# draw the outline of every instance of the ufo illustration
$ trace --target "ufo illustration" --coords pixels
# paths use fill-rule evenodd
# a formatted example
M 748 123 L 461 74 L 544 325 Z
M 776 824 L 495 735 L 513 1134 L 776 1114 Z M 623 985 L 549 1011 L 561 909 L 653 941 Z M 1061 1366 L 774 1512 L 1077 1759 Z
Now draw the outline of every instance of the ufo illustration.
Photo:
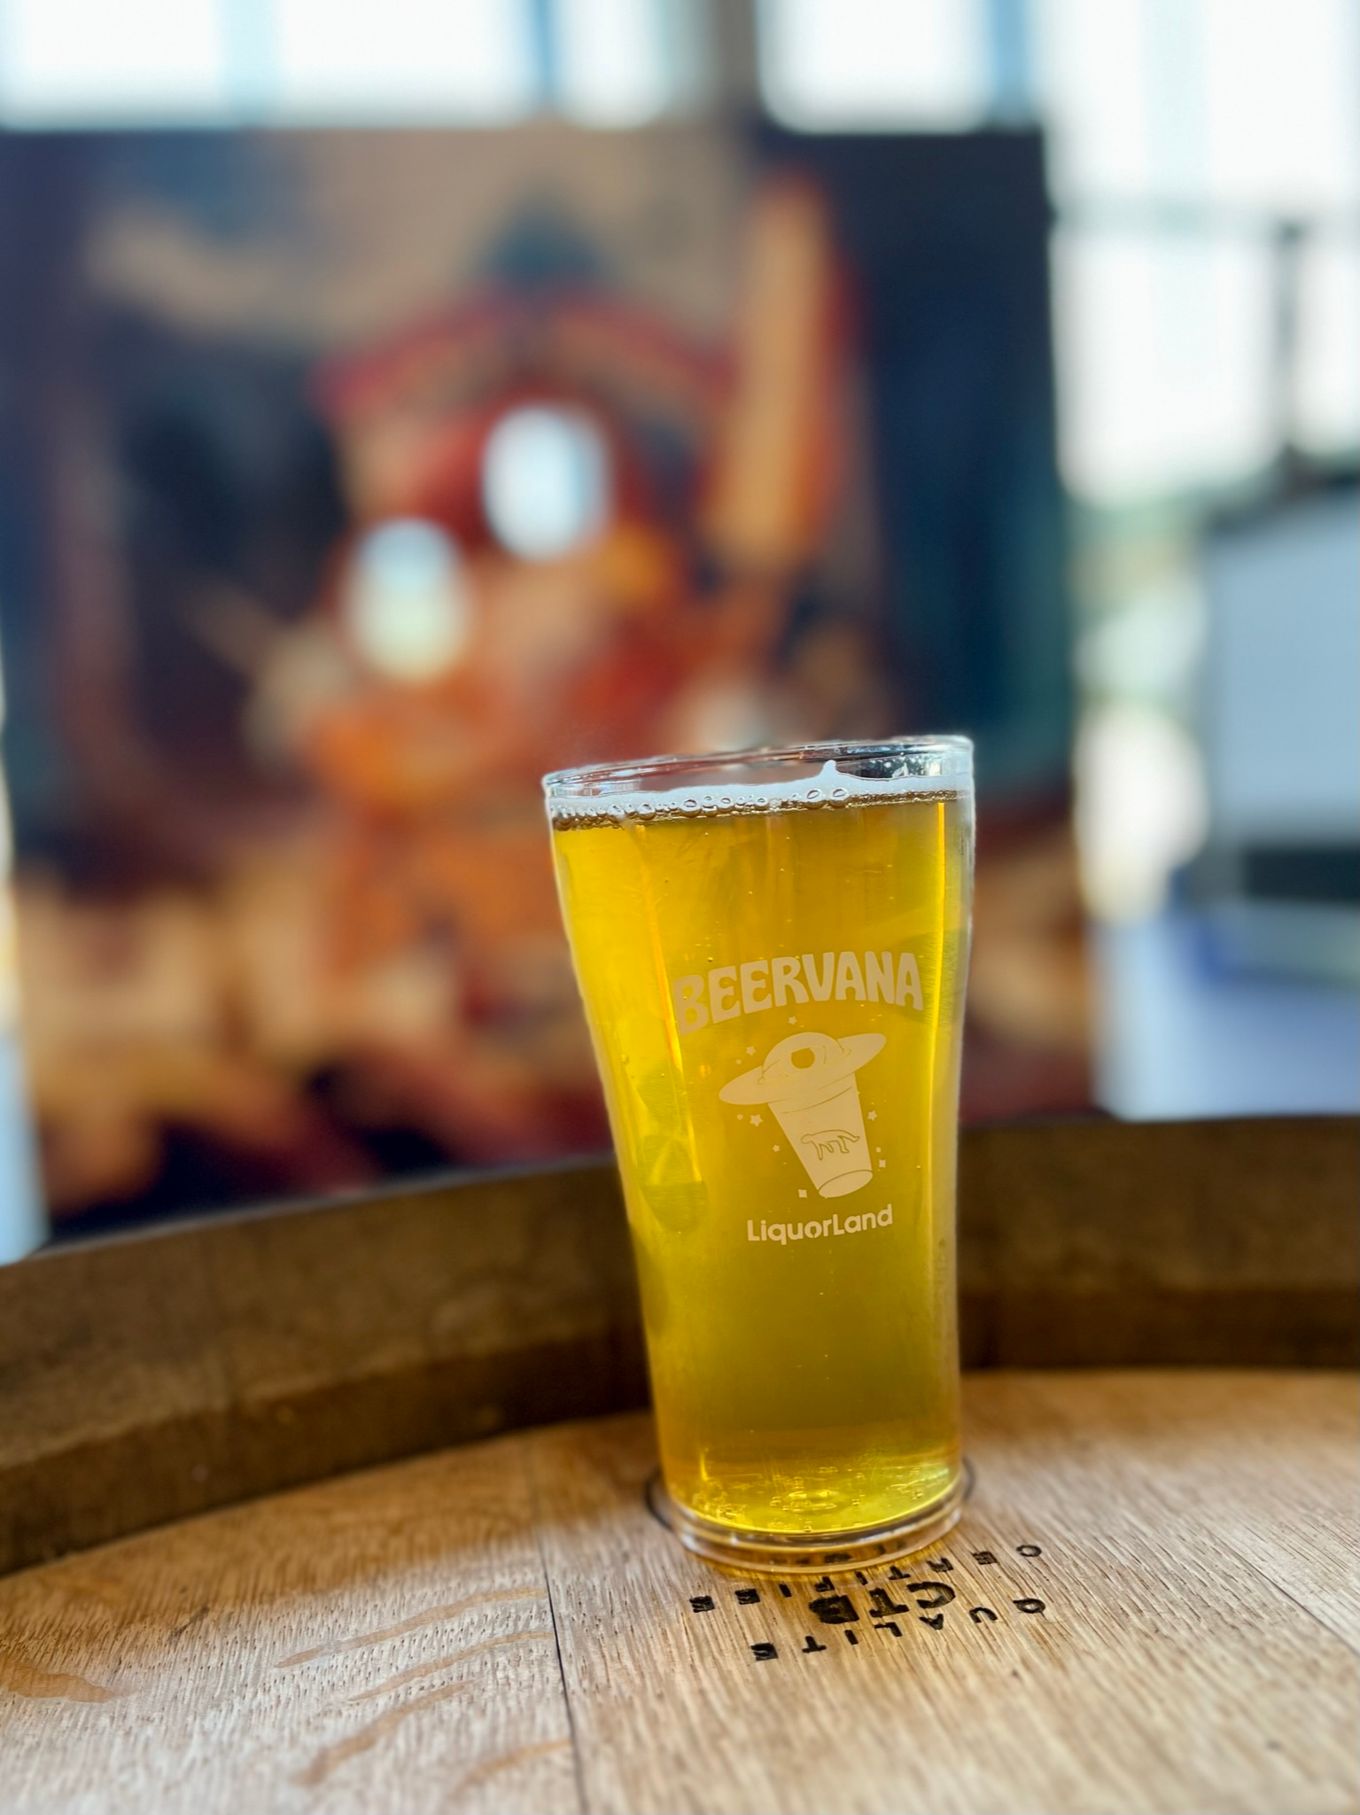
M 838 1197 L 859 1189 L 873 1178 L 856 1073 L 885 1047 L 885 1035 L 874 1033 L 837 1038 L 808 1030 L 783 1039 L 770 1050 L 762 1064 L 740 1075 L 719 1090 L 721 1101 L 737 1105 L 768 1105 L 821 1197 Z

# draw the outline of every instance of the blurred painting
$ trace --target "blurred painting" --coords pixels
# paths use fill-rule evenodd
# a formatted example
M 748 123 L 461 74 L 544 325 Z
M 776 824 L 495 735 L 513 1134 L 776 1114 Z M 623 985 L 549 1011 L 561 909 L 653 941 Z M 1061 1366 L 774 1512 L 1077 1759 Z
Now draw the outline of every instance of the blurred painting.
M 547 124 L 501 132 L 7 135 L 0 149 L 0 219 L 12 256 L 0 312 L 0 610 L 25 1062 L 50 1210 L 68 1227 L 373 1185 L 386 1178 L 602 1149 L 607 1133 L 557 917 L 537 781 L 542 770 L 582 760 L 924 729 L 966 729 L 978 739 L 982 782 L 981 945 L 966 1096 L 974 1116 L 1076 1107 L 1087 1099 L 1085 1017 L 1067 805 L 1070 711 L 1061 511 L 1054 466 L 1042 159 L 1026 135 L 810 139 L 711 121 L 605 134 Z

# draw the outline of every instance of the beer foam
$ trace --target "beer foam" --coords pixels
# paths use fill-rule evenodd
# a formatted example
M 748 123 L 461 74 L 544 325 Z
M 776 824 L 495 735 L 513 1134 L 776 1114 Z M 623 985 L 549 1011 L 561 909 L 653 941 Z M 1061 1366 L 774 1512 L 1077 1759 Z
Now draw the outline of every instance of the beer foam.
M 545 778 L 548 812 L 554 826 L 599 826 L 617 822 L 755 814 L 794 809 L 829 808 L 892 802 L 904 798 L 958 798 L 967 775 L 967 764 L 959 765 L 962 748 L 951 748 L 937 762 L 941 773 L 869 777 L 848 772 L 828 758 L 815 776 L 781 781 L 694 785 L 686 782 L 672 788 L 633 789 L 563 796 L 555 791 L 578 781 L 587 787 L 608 779 L 608 770 L 567 772 Z M 733 766 L 748 766 L 757 758 L 743 753 L 732 757 Z M 719 766 L 720 759 L 707 759 L 705 766 Z

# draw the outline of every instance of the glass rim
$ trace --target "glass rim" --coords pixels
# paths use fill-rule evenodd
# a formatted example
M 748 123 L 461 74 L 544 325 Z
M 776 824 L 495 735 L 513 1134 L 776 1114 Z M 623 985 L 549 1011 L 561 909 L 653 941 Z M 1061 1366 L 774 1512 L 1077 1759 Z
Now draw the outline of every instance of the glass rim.
M 960 733 L 901 735 L 876 739 L 831 740 L 700 753 L 656 755 L 625 761 L 579 765 L 545 773 L 541 782 L 548 801 L 574 797 L 587 798 L 620 790 L 635 791 L 664 778 L 668 787 L 678 786 L 682 777 L 694 775 L 699 786 L 705 773 L 799 764 L 820 767 L 848 759 L 865 762 L 898 759 L 905 765 L 901 773 L 937 777 L 943 781 L 968 782 L 973 774 L 973 740 Z

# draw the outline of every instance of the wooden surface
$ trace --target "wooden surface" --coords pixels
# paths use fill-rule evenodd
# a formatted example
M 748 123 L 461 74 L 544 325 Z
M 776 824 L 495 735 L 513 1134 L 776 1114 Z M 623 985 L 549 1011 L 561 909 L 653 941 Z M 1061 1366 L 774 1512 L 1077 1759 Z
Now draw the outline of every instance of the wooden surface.
M 479 1179 L 374 1199 L 217 1220 L 52 1252 L 0 1271 L 0 1572 L 248 1496 L 511 1428 L 642 1405 L 646 1388 L 627 1236 L 612 1167 L 589 1166 Z M 1360 1357 L 1360 1139 L 1353 1119 L 1307 1119 L 1159 1125 L 1094 1123 L 968 1130 L 960 1152 L 960 1272 L 964 1354 L 970 1365 L 1353 1365 Z
M 1340 1374 L 1149 1373 L 982 1374 L 968 1385 L 968 1446 L 978 1481 L 960 1529 L 895 1579 L 886 1569 L 790 1586 L 717 1573 L 684 1554 L 643 1508 L 652 1447 L 643 1418 L 554 1427 L 414 1460 L 202 1517 L 15 1575 L 0 1584 L 0 1742 L 6 1815 L 240 1815 L 283 1811 L 399 1815 L 428 1811 L 768 1812 L 1253 1811 L 1323 1815 L 1359 1807 L 1356 1382 Z

